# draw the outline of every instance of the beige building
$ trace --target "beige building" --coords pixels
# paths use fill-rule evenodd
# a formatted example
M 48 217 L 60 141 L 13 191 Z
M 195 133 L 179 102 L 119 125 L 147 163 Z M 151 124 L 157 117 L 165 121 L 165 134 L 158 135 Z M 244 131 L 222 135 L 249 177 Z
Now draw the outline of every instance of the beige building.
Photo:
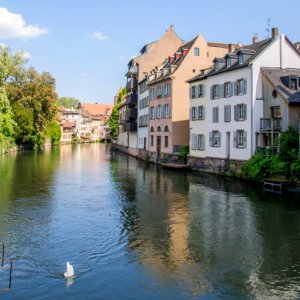
M 208 42 L 200 35 L 191 41 L 179 47 L 175 53 L 167 58 L 164 63 L 158 67 L 154 68 L 148 76 L 149 96 L 150 101 L 149 114 L 149 151 L 154 153 L 158 156 L 162 153 L 172 154 L 180 152 L 183 145 L 189 145 L 189 85 L 186 81 L 194 76 L 201 70 L 210 67 L 215 57 L 225 55 L 228 51 L 228 44 L 216 43 Z
M 139 100 L 138 83 L 145 78 L 145 74 L 150 72 L 154 67 L 160 64 L 164 59 L 166 57 L 172 53 L 180 46 L 185 43 L 178 37 L 173 28 L 172 25 L 162 36 L 159 40 L 148 44 L 143 47 L 140 52 L 140 55 L 130 60 L 128 64 L 128 71 L 126 75 L 127 79 L 127 83 L 126 88 L 127 92 L 126 103 L 126 117 L 124 127 L 125 130 L 128 134 L 128 152 L 133 155 L 137 154 L 138 129 L 137 125 L 138 115 L 138 102 Z

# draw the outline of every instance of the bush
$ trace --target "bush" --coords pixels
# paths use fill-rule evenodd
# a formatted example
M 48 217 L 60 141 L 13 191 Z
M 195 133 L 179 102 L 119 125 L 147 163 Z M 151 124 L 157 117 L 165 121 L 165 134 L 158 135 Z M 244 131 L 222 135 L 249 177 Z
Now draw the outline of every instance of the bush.
M 189 153 L 189 146 L 187 145 L 183 145 L 181 148 L 181 150 L 178 156 L 180 162 L 182 163 L 186 163 L 187 161 L 187 156 Z

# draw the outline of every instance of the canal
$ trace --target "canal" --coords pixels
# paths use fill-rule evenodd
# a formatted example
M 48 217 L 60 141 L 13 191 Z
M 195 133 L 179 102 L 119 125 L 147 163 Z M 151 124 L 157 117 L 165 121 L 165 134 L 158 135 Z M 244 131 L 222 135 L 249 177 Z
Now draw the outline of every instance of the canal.
M 236 180 L 197 173 L 173 172 L 142 162 L 118 152 L 112 153 L 106 145 L 99 144 L 68 146 L 53 149 L 12 154 L 0 157 L 0 244 L 5 243 L 5 264 L 0 270 L 0 299 L 295 299 L 300 296 L 300 202 L 292 194 L 288 197 L 266 193 Z M 69 281 L 62 277 L 68 260 L 74 266 L 75 277 Z M 12 289 L 6 290 L 9 283 L 9 259 L 13 259 Z

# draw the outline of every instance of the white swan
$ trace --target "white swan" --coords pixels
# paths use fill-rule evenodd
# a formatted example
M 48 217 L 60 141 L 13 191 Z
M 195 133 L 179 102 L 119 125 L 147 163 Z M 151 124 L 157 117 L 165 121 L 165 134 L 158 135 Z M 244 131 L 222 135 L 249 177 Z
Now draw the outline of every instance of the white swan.
M 67 269 L 65 273 L 63 275 L 65 276 L 63 277 L 70 278 L 74 276 L 74 270 L 72 265 L 68 262 L 67 263 Z

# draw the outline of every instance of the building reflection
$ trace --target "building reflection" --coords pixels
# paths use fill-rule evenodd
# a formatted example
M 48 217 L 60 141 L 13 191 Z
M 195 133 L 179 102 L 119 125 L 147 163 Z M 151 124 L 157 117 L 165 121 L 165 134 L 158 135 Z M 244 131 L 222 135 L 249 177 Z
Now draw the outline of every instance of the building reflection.
M 271 224 L 276 228 L 282 224 L 282 228 L 287 228 L 289 219 L 278 217 L 283 209 L 276 204 L 272 210 L 265 209 L 265 204 L 261 201 L 274 201 L 274 196 L 265 195 L 261 190 L 248 185 L 243 182 L 215 176 L 190 173 L 175 173 L 170 171 L 162 170 L 155 165 L 149 165 L 122 154 L 114 154 L 114 168 L 113 177 L 121 191 L 123 208 L 121 212 L 123 224 L 123 233 L 128 240 L 129 255 L 135 254 L 138 260 L 161 286 L 180 285 L 191 295 L 207 294 L 217 290 L 222 294 L 239 296 L 253 294 L 257 298 L 278 294 L 285 296 L 280 290 L 286 288 L 283 280 L 281 288 L 272 286 L 273 294 L 269 292 L 271 287 L 262 283 L 268 281 L 268 268 L 277 268 L 273 266 L 274 253 L 280 260 L 280 254 L 287 252 L 293 256 L 287 260 L 282 260 L 282 267 L 295 265 L 300 258 L 296 249 L 300 249 L 299 238 L 297 241 L 298 247 L 289 244 L 291 240 L 285 241 L 283 237 L 286 232 L 275 233 L 272 228 L 267 229 L 262 227 Z M 274 250 L 267 249 L 266 244 L 271 245 L 274 238 Z M 300 219 L 295 216 L 294 228 L 300 228 L 299 224 L 295 221 Z M 282 234 L 282 239 L 277 240 L 275 234 Z M 297 285 L 292 285 L 292 290 L 296 291 Z M 287 279 L 292 274 L 286 274 Z

